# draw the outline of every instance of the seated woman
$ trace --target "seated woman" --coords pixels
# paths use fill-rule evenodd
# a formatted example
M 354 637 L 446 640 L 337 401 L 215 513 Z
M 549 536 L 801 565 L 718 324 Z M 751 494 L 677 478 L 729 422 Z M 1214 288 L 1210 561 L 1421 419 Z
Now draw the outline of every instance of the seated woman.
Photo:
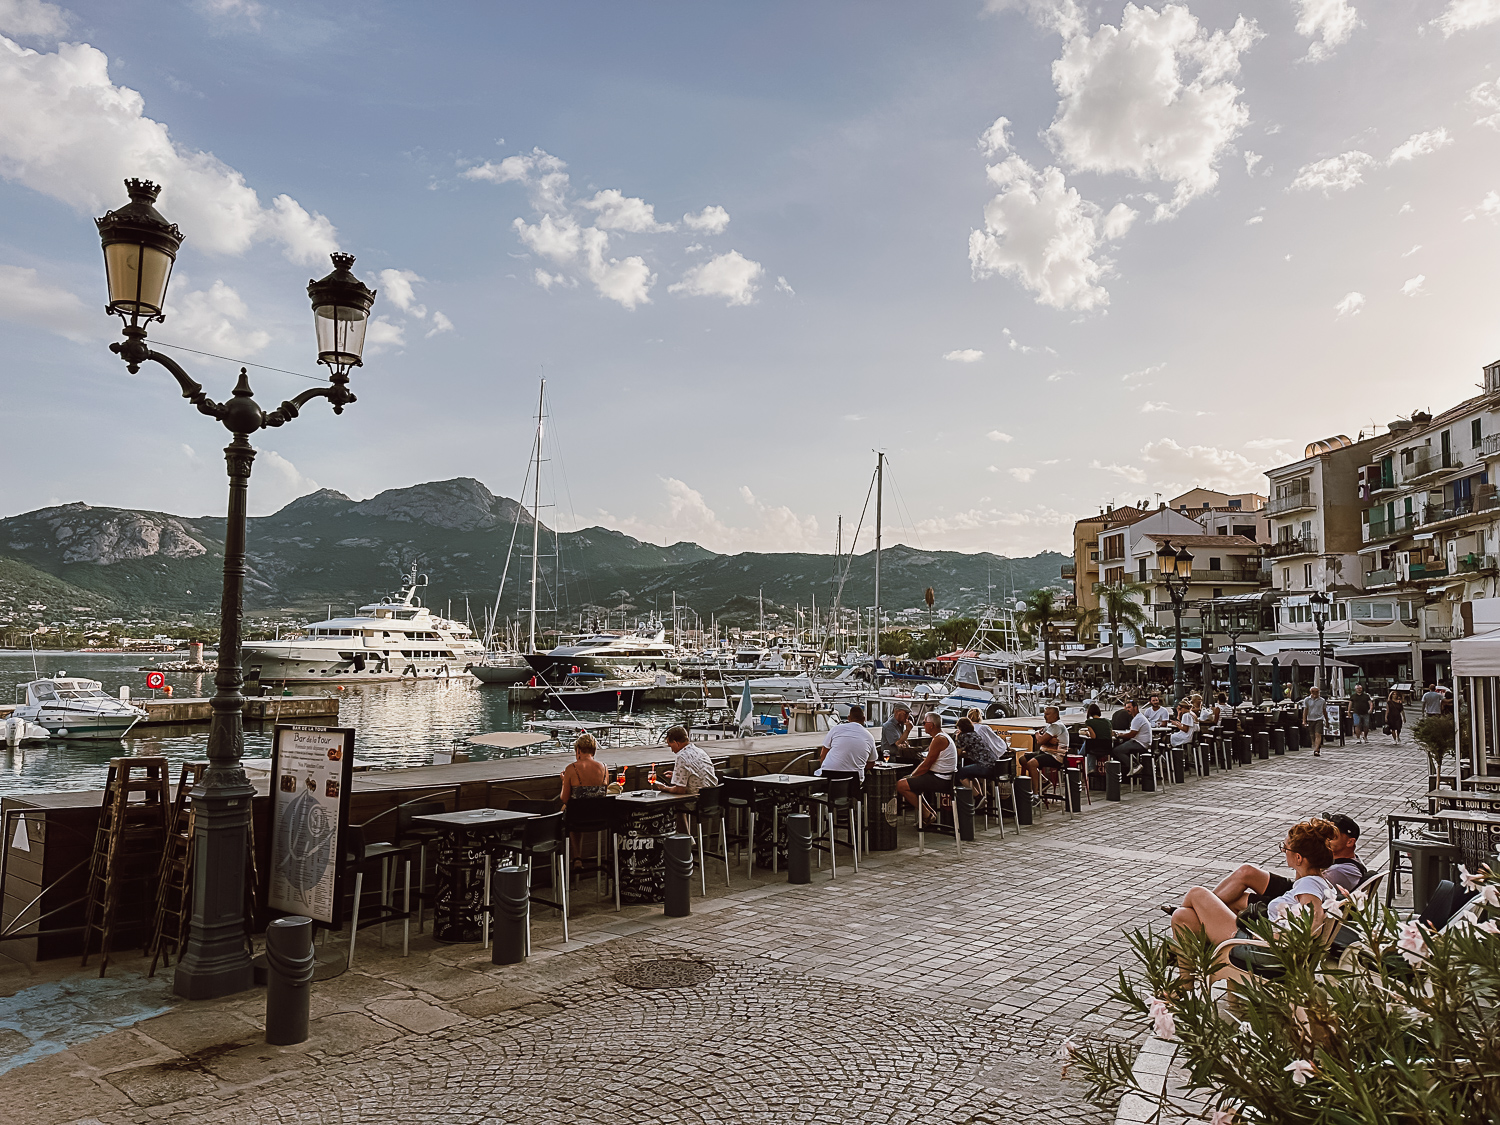
M 909 776 L 898 780 L 897 793 L 915 809 L 923 828 L 929 822 L 924 812 L 923 794 L 949 791 L 958 766 L 957 750 L 951 738 L 942 731 L 941 718 L 935 713 L 929 712 L 923 719 L 924 732 L 930 737 L 926 755 Z
M 593 736 L 586 733 L 579 736 L 574 745 L 575 761 L 567 766 L 560 777 L 562 782 L 560 798 L 565 806 L 572 796 L 589 797 L 606 795 L 609 779 L 607 769 L 596 760 L 597 744 Z
M 1246 863 L 1213 889 L 1201 886 L 1189 890 L 1171 916 L 1174 933 L 1201 932 L 1216 944 L 1235 938 L 1239 925 L 1238 916 L 1256 897 L 1265 902 L 1268 916 L 1275 922 L 1294 906 L 1312 910 L 1315 924 L 1323 918 L 1323 902 L 1337 898 L 1337 891 L 1322 873 L 1334 861 L 1330 848 L 1337 830 L 1329 821 L 1314 819 L 1292 825 L 1280 847 L 1295 878 L 1291 880 Z
M 1175 747 L 1185 747 L 1191 742 L 1198 728 L 1198 721 L 1191 701 L 1184 699 L 1178 703 L 1178 712 L 1175 718 L 1168 721 L 1167 726 L 1171 729 L 1170 744 Z
M 1108 760 L 1113 756 L 1114 734 L 1110 721 L 1103 718 L 1100 706 L 1096 703 L 1090 703 L 1087 708 L 1087 718 L 1080 731 L 1084 741 L 1083 751 L 1085 758 L 1086 768 L 1090 773 L 1103 774 L 1103 762 Z
M 979 733 L 970 717 L 961 717 L 956 724 L 955 744 L 963 763 L 955 772 L 956 778 L 963 781 L 974 791 L 976 811 L 981 805 L 984 789 L 982 785 L 975 785 L 975 780 L 989 777 L 998 759 L 996 752 L 988 741 Z

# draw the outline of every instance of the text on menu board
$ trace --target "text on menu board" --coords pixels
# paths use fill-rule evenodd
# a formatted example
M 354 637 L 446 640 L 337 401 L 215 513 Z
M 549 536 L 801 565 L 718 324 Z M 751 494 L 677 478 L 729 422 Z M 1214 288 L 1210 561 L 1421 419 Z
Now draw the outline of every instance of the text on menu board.
M 347 817 L 354 735 L 354 729 L 277 725 L 273 744 L 271 850 L 267 908 L 302 915 L 334 927 L 340 924 L 342 836 Z

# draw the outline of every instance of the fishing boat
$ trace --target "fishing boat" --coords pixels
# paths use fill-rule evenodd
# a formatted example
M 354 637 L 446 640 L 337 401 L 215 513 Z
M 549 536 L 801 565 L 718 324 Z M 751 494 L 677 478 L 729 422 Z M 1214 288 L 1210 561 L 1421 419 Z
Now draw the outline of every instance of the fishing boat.
M 146 715 L 145 711 L 104 692 L 100 681 L 66 677 L 60 673 L 57 677 L 34 680 L 23 685 L 24 701 L 12 713 L 13 718 L 25 724 L 35 724 L 45 729 L 51 738 L 74 740 L 119 740 Z

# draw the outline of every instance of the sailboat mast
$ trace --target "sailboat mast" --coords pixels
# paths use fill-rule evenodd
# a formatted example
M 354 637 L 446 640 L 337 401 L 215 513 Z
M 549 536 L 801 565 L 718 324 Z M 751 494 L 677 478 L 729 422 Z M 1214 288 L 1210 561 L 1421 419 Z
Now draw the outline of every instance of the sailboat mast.
M 543 402 L 545 379 L 540 380 L 538 403 L 535 472 L 533 482 L 533 540 L 530 608 L 530 652 L 537 653 L 536 632 L 539 532 L 539 478 L 541 461 Z
M 836 583 L 833 619 L 833 626 L 836 631 L 835 648 L 836 653 L 841 657 L 843 650 L 841 620 L 841 596 L 842 580 Z M 842 518 L 841 513 L 838 517 L 838 525 L 836 543 L 836 555 L 839 563 L 836 569 L 836 574 L 840 573 L 843 565 L 842 554 Z
M 882 531 L 883 469 L 883 452 L 877 454 L 877 472 L 875 548 L 874 609 L 873 627 L 874 641 L 872 652 L 877 661 L 879 656 L 879 633 L 881 617 L 880 575 L 881 561 Z

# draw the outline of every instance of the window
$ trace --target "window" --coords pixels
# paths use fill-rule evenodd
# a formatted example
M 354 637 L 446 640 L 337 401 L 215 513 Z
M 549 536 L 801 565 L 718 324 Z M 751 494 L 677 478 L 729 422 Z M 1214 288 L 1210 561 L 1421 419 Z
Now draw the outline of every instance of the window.
M 1222 568 L 1222 561 L 1220 557 L 1210 557 L 1208 568 L 1211 571 L 1220 571 Z
M 1138 580 L 1144 582 L 1147 577 L 1147 559 L 1143 557 L 1138 560 Z
M 1313 583 L 1312 570 L 1312 564 L 1307 562 L 1304 566 L 1304 583 L 1307 588 L 1311 588 Z
M 1471 447 L 1479 447 L 1482 443 L 1482 420 L 1477 418 L 1471 421 L 1471 430 L 1470 434 L 1471 442 Z
M 1440 438 L 1441 450 L 1441 464 L 1443 468 L 1451 467 L 1452 463 L 1452 456 L 1450 436 L 1450 431 L 1445 430 L 1441 434 Z
M 1221 526 L 1216 529 L 1218 535 L 1227 535 L 1230 533 L 1228 527 L 1224 526 Z
M 1291 580 L 1290 576 L 1291 572 L 1289 568 L 1284 568 L 1283 572 L 1282 589 L 1291 589 Z
M 1232 510 L 1239 510 L 1242 506 L 1242 501 L 1239 499 L 1230 499 L 1227 506 Z
M 1213 588 L 1212 597 L 1216 599 L 1224 596 L 1222 588 Z
M 1231 533 L 1235 535 L 1240 536 L 1254 540 L 1256 539 L 1256 527 L 1253 525 L 1234 525 Z
M 1125 558 L 1124 541 L 1124 533 L 1107 536 L 1103 541 L 1103 556 L 1105 560 L 1116 560 Z

